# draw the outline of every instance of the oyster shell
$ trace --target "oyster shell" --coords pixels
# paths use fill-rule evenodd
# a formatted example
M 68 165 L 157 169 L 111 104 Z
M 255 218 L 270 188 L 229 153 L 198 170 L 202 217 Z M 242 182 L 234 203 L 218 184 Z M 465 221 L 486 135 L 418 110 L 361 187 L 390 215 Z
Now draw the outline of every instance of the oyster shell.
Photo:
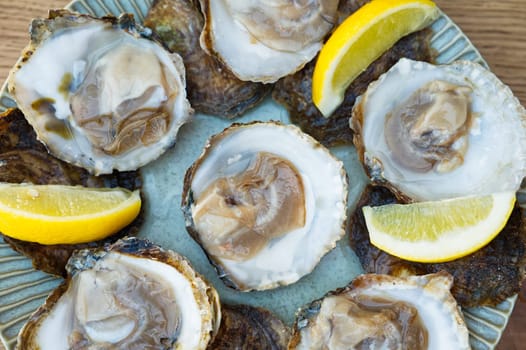
M 111 173 L 115 169 L 122 171 L 133 170 L 153 160 L 174 144 L 178 128 L 189 120 L 192 111 L 186 98 L 183 60 L 178 55 L 168 53 L 160 44 L 146 38 L 151 33 L 136 25 L 131 15 L 123 14 L 119 18 L 109 17 L 99 19 L 62 10 L 50 11 L 49 19 L 34 19 L 31 26 L 31 41 L 8 78 L 9 91 L 36 132 L 37 136 L 56 157 L 86 169 L 95 174 Z
M 321 145 L 294 126 L 270 122 L 256 122 L 248 124 L 235 124 L 209 139 L 202 154 L 186 172 L 182 205 L 188 230 L 194 239 L 201 245 L 227 285 L 240 290 L 262 290 L 293 283 L 311 271 L 317 264 L 323 255 L 335 246 L 336 242 L 344 233 L 343 226 L 346 218 L 347 180 L 342 162 L 336 159 Z
M 34 131 L 28 123 L 21 111 L 17 109 L 12 109 L 0 114 L 0 129 L 2 133 L 0 139 L 0 182 L 44 184 L 79 185 L 89 187 L 123 187 L 133 191 L 142 187 L 142 180 L 138 172 L 117 172 L 108 175 L 98 176 L 91 175 L 85 170 L 62 161 L 49 154 L 43 144 L 38 141 Z M 115 234 L 101 241 L 87 243 L 67 245 L 43 245 L 36 243 L 20 241 L 6 236 L 2 237 L 13 249 L 31 258 L 34 268 L 56 275 L 66 275 L 65 265 L 74 250 L 88 248 L 100 247 L 107 243 L 111 243 L 124 236 L 137 234 L 143 220 L 142 210 L 134 222 Z
M 264 309 L 247 305 L 229 305 L 221 304 L 221 325 L 213 343 L 210 344 L 209 349 L 218 350 L 229 350 L 234 349 L 243 350 L 279 350 L 286 349 L 290 335 L 290 330 L 282 321 L 269 311 Z
M 471 195 L 479 195 L 518 189 L 526 173 L 526 111 L 508 88 L 493 74 L 478 64 L 466 61 L 458 61 L 451 64 L 437 66 L 423 62 L 402 59 L 370 86 L 353 109 L 351 126 L 355 133 L 354 140 L 360 159 L 373 182 L 387 185 L 400 196 L 414 200 L 436 200 Z
M 332 28 L 336 21 L 338 0 L 323 0 L 295 1 L 277 0 L 271 2 L 259 0 L 238 1 L 234 0 L 200 0 L 202 11 L 205 17 L 205 24 L 201 37 L 201 46 L 209 53 L 219 58 L 239 79 L 267 83 L 273 83 L 282 77 L 297 71 L 313 58 L 321 48 L 324 37 Z
M 347 287 L 331 293 L 300 311 L 289 349 L 348 349 L 352 348 L 383 349 L 470 349 L 468 331 L 455 300 L 449 292 L 453 279 L 447 272 L 421 276 L 395 277 L 385 275 L 362 275 L 353 280 Z
M 197 112 L 229 118 L 234 118 L 241 115 L 261 101 L 269 90 L 270 86 L 252 82 L 242 81 L 235 77 L 220 61 L 206 53 L 201 47 L 199 41 L 199 36 L 203 28 L 204 20 L 199 8 L 192 0 L 158 0 L 151 7 L 145 20 L 145 25 L 153 29 L 168 49 L 179 54 L 183 59 L 185 67 L 188 98 L 193 108 Z
M 30 349 L 51 350 L 89 348 L 105 349 L 114 348 L 139 349 L 149 348 L 168 349 L 205 349 L 217 330 L 220 317 L 219 301 L 216 291 L 194 271 L 186 259 L 171 251 L 166 251 L 147 241 L 128 237 L 100 250 L 82 250 L 75 253 L 68 262 L 68 279 L 50 295 L 45 304 L 36 311 L 19 333 L 17 349 Z

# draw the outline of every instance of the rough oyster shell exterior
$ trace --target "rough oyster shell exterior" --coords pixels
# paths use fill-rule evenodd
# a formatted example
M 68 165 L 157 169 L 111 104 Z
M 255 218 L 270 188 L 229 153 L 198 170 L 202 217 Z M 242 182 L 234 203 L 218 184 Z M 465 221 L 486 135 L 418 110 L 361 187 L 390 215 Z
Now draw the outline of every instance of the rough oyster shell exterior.
M 160 39 L 170 51 L 178 53 L 183 59 L 185 66 L 188 99 L 196 112 L 223 117 L 230 119 L 240 116 L 248 110 L 261 102 L 270 90 L 270 86 L 257 83 L 242 81 L 237 78 L 218 60 L 204 51 L 200 46 L 198 33 L 202 31 L 204 23 L 197 1 L 185 0 L 160 0 L 155 2 L 149 11 L 144 24 L 153 29 Z

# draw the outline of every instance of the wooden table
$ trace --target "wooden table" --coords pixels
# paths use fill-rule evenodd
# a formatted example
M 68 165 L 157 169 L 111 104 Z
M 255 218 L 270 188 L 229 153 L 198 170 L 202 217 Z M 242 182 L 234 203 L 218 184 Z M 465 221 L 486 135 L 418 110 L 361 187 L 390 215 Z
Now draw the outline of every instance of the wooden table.
M 493 70 L 503 81 L 509 85 L 524 105 L 526 100 L 526 0 L 435 0 L 438 5 L 456 22 L 478 48 Z M 9 70 L 19 55 L 20 51 L 28 42 L 28 25 L 31 18 L 38 16 L 46 16 L 48 8 L 61 8 L 69 2 L 65 0 L 0 0 L 0 32 L 2 37 L 0 55 L 0 80 L 4 81 Z M 526 348 L 526 302 L 518 302 L 498 347 L 499 350 L 517 350 Z

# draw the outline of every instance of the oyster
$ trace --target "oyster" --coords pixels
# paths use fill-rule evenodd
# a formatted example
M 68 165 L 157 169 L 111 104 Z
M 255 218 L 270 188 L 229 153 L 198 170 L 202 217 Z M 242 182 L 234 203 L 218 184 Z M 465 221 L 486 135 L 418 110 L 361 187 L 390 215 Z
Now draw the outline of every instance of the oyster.
M 449 262 L 439 263 L 419 263 L 406 261 L 382 251 L 371 244 L 361 207 L 368 205 L 377 206 L 401 202 L 393 193 L 383 186 L 368 186 L 359 201 L 356 209 L 349 221 L 349 236 L 352 247 L 358 257 L 366 273 L 388 274 L 398 276 L 433 273 L 440 271 L 446 271 L 454 277 L 454 283 L 451 291 L 458 303 L 464 307 L 472 307 L 484 305 L 495 305 L 518 293 L 526 276 L 526 218 L 523 207 L 516 206 L 504 228 L 488 245 L 469 255 Z
M 188 231 L 201 245 L 227 285 L 244 291 L 268 289 L 293 283 L 313 269 L 324 254 L 335 246 L 336 242 L 344 233 L 343 227 L 346 217 L 347 179 L 343 164 L 332 156 L 328 150 L 294 126 L 270 122 L 256 122 L 249 124 L 235 124 L 210 139 L 201 155 L 188 170 L 185 177 L 182 205 Z
M 468 331 L 455 300 L 449 292 L 453 279 L 447 272 L 422 276 L 394 277 L 386 275 L 362 275 L 353 280 L 347 287 L 331 293 L 302 310 L 299 314 L 293 336 L 288 349 L 438 349 L 470 349 Z
M 355 133 L 354 140 L 361 160 L 373 181 L 387 185 L 402 197 L 414 200 L 436 200 L 471 195 L 478 195 L 518 189 L 526 172 L 526 111 L 508 88 L 489 71 L 475 63 L 463 61 L 437 66 L 423 62 L 402 59 L 370 86 L 353 109 L 351 126 Z
M 112 174 L 100 176 L 92 176 L 85 170 L 62 161 L 49 154 L 43 144 L 38 141 L 34 131 L 28 123 L 21 111 L 17 109 L 12 109 L 0 114 L 0 127 L 2 131 L 0 139 L 0 182 L 44 184 L 79 185 L 89 187 L 124 187 L 132 191 L 142 187 L 142 179 L 136 171 L 124 172 L 116 172 Z M 56 275 L 66 275 L 65 265 L 74 250 L 88 248 L 100 247 L 107 243 L 111 243 L 126 235 L 136 235 L 143 220 L 142 212 L 134 221 L 134 222 L 115 234 L 100 241 L 79 244 L 43 245 L 37 243 L 20 241 L 6 236 L 2 237 L 13 249 L 31 258 L 34 268 Z
M 154 2 L 145 20 L 145 25 L 152 28 L 170 51 L 178 53 L 183 59 L 185 67 L 188 98 L 193 108 L 197 112 L 229 118 L 233 118 L 241 115 L 261 101 L 269 90 L 270 86 L 252 82 L 242 81 L 237 78 L 217 59 L 207 54 L 201 47 L 199 41 L 199 36 L 203 28 L 204 20 L 199 8 L 192 0 L 160 0 Z
M 267 83 L 273 83 L 282 77 L 297 71 L 313 58 L 321 48 L 325 35 L 332 29 L 337 17 L 338 0 L 320 0 L 298 1 L 275 0 L 270 2 L 259 0 L 238 1 L 234 0 L 200 0 L 202 11 L 205 17 L 205 24 L 201 37 L 201 46 L 209 53 L 219 58 L 239 79 Z
M 26 350 L 31 349 L 108 349 L 112 348 L 129 349 L 205 349 L 219 327 L 220 311 L 217 293 L 192 268 L 186 259 L 171 251 L 166 251 L 147 241 L 128 237 L 100 250 L 82 250 L 75 253 L 68 262 L 68 279 L 50 295 L 45 304 L 36 311 L 19 333 L 17 348 Z
M 115 169 L 122 171 L 133 170 L 155 159 L 174 143 L 177 132 L 181 125 L 188 121 L 192 111 L 186 98 L 183 60 L 178 55 L 168 53 L 160 44 L 146 38 L 150 33 L 136 25 L 131 15 L 123 14 L 119 18 L 107 17 L 99 19 L 62 10 L 50 11 L 49 19 L 34 19 L 31 26 L 31 41 L 8 78 L 9 91 L 36 132 L 37 136 L 56 157 L 86 169 L 95 174 L 111 173 Z

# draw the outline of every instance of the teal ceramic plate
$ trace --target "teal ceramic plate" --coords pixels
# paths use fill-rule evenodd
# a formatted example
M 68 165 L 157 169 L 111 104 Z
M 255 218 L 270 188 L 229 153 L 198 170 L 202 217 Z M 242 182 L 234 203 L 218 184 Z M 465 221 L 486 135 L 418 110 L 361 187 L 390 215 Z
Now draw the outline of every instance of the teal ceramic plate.
M 166 248 L 175 250 L 188 257 L 196 269 L 210 280 L 217 289 L 223 301 L 263 306 L 274 312 L 286 322 L 291 324 L 297 308 L 324 295 L 328 291 L 343 286 L 362 271 L 358 259 L 350 248 L 347 238 L 343 238 L 334 250 L 324 257 L 315 270 L 295 284 L 272 291 L 243 293 L 227 289 L 219 279 L 200 248 L 187 234 L 180 206 L 183 177 L 186 170 L 199 155 L 207 138 L 228 126 L 230 122 L 218 118 L 197 114 L 194 122 L 184 126 L 180 132 L 176 146 L 154 162 L 141 170 L 144 181 L 145 205 L 145 223 L 139 236 L 148 238 Z M 60 283 L 60 279 L 32 269 L 30 261 L 11 250 L 0 238 L 0 337 L 8 350 L 14 349 L 18 331 L 34 310 L 42 304 L 49 292 Z M 493 349 L 500 338 L 514 306 L 515 298 L 510 298 L 494 308 L 486 307 L 463 310 L 470 333 L 471 344 L 474 349 Z M 485 64 L 484 60 L 468 39 L 447 16 L 443 15 L 432 25 L 434 32 L 431 44 L 439 54 L 438 63 L 446 63 L 459 59 L 466 59 Z M 117 15 L 123 12 L 133 13 L 138 20 L 142 22 L 153 0 L 77 0 L 68 5 L 69 9 L 98 16 L 109 14 Z M 350 178 L 349 204 L 353 207 L 366 182 L 366 178 L 357 160 L 356 153 L 352 147 L 340 147 L 332 150 L 344 162 Z M 289 123 L 287 111 L 269 99 L 236 121 L 245 122 L 256 120 L 277 120 Z M 0 110 L 16 106 L 7 94 L 4 86 L 0 99 Z

